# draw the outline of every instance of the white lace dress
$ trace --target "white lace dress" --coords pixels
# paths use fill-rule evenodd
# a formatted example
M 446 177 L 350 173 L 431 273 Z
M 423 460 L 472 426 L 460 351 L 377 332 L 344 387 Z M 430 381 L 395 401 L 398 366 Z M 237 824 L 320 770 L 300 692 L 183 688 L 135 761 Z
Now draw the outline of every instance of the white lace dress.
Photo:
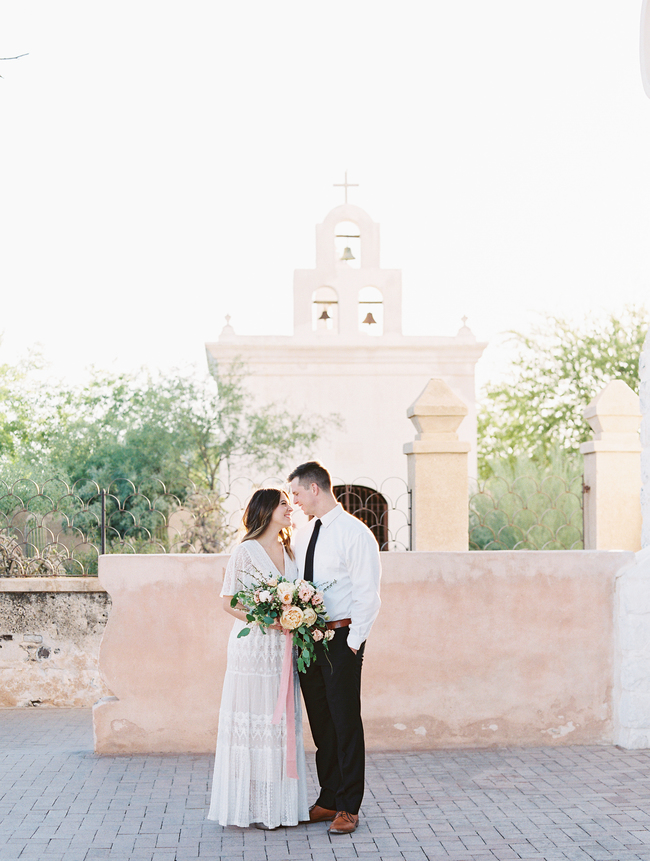
M 286 771 L 286 714 L 279 724 L 273 725 L 272 718 L 278 698 L 285 648 L 285 633 L 271 630 L 264 634 L 255 625 L 248 636 L 237 640 L 237 634 L 246 624 L 236 619 L 228 642 L 227 665 L 222 694 L 211 800 L 208 817 L 223 826 L 230 825 L 245 827 L 253 823 L 263 823 L 266 827 L 291 826 L 309 818 L 306 788 L 306 776 L 299 683 L 294 664 L 295 737 L 298 779 L 288 777 Z M 236 548 L 227 566 L 221 595 L 232 595 L 244 585 L 248 587 L 259 572 L 276 576 L 280 574 L 257 540 L 247 540 Z M 285 575 L 289 580 L 299 576 L 295 563 L 284 553 Z

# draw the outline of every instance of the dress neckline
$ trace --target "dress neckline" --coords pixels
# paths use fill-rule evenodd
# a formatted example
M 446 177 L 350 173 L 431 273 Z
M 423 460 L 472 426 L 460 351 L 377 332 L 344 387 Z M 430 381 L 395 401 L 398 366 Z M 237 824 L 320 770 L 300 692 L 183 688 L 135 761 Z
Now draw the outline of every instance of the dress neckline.
M 257 545 L 264 554 L 280 577 L 286 577 L 286 562 L 287 556 L 286 549 L 283 545 L 283 557 L 285 564 L 285 573 L 283 574 L 278 568 L 271 558 L 266 550 L 257 539 L 249 539 Z

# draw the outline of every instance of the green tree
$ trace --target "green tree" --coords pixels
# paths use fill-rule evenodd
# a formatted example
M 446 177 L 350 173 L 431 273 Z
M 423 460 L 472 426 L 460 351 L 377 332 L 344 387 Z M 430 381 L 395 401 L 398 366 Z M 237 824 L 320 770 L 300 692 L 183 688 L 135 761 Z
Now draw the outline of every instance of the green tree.
M 609 380 L 622 379 L 638 393 L 640 353 L 650 320 L 646 308 L 627 307 L 620 315 L 613 313 L 601 318 L 590 316 L 580 325 L 570 320 L 549 315 L 528 333 L 509 331 L 507 342 L 514 347 L 515 355 L 510 373 L 504 380 L 485 386 L 478 417 L 479 472 L 483 479 L 495 473 L 494 462 L 505 459 L 512 464 L 522 455 L 528 456 L 539 465 L 548 466 L 552 452 L 558 449 L 570 457 L 577 455 L 580 443 L 590 438 L 591 431 L 581 412 Z
M 57 427 L 41 432 L 46 436 L 53 466 L 73 481 L 91 478 L 103 485 L 117 476 L 129 479 L 137 484 L 153 480 L 162 480 L 171 491 L 183 497 L 189 483 L 214 492 L 225 467 L 229 470 L 251 468 L 284 469 L 288 457 L 311 449 L 325 426 L 324 418 L 291 413 L 281 404 L 256 405 L 246 389 L 245 368 L 236 362 L 216 379 L 210 375 L 200 376 L 193 370 L 168 374 L 145 372 L 113 376 L 96 371 L 89 385 L 77 390 L 60 391 L 53 396 L 49 422 Z
M 94 369 L 88 384 L 72 387 L 36 381 L 30 383 L 14 369 L 7 368 L 3 379 L 12 381 L 5 398 L 0 390 L 0 439 L 8 439 L 0 455 L 0 477 L 8 487 L 0 495 L 0 512 L 11 515 L 22 496 L 32 500 L 25 505 L 56 509 L 69 531 L 77 530 L 97 545 L 101 512 L 100 488 L 105 489 L 109 545 L 128 541 L 128 549 L 151 553 L 163 547 L 217 552 L 227 544 L 233 530 L 227 521 L 221 481 L 244 475 L 246 470 L 285 471 L 289 460 L 309 452 L 325 427 L 325 418 L 294 413 L 282 404 L 256 405 L 246 388 L 246 369 L 238 362 L 222 369 L 218 379 L 191 369 L 165 374 L 143 370 L 135 374 L 111 374 Z M 19 482 L 25 475 L 40 484 L 59 475 L 54 504 L 45 492 L 42 499 L 32 482 Z M 1 412 L 1 405 L 22 394 L 20 419 Z M 168 530 L 169 516 L 183 508 L 181 532 L 174 539 Z M 66 495 L 64 481 L 74 489 Z
M 0 459 L 9 462 L 18 459 L 34 446 L 38 446 L 37 440 L 33 438 L 37 426 L 36 415 L 37 391 L 38 385 L 33 378 L 34 373 L 42 368 L 43 362 L 39 352 L 31 351 L 15 364 L 6 363 L 0 364 Z

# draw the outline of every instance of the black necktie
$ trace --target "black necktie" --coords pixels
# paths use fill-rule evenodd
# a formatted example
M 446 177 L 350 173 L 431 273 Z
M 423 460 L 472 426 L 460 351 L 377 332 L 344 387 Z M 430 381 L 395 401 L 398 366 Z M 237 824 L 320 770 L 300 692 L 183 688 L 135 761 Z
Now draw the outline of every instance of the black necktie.
M 320 519 L 316 519 L 306 553 L 304 573 L 304 580 L 309 581 L 313 581 L 313 565 L 315 546 L 321 525 Z

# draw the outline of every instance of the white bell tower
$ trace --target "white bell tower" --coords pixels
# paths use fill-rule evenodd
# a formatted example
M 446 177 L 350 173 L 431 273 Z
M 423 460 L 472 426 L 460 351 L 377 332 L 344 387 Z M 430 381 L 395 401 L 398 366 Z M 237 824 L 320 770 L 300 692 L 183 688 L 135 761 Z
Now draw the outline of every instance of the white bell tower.
M 294 336 L 304 341 L 323 338 L 335 341 L 354 342 L 370 337 L 388 337 L 402 334 L 402 297 L 401 270 L 380 269 L 379 227 L 364 210 L 347 202 L 347 176 L 346 172 L 346 202 L 330 211 L 323 222 L 316 226 L 316 268 L 294 271 Z
M 466 324 L 453 336 L 402 334 L 402 291 L 401 270 L 380 268 L 379 227 L 362 208 L 347 202 L 348 183 L 346 174 L 344 203 L 334 208 L 316 228 L 316 268 L 295 270 L 293 285 L 293 335 L 244 336 L 235 331 L 229 318 L 217 341 L 206 345 L 210 362 L 217 369 L 241 358 L 248 369 L 247 387 L 260 403 L 277 400 L 279 391 L 285 393 L 292 410 L 324 416 L 338 415 L 340 422 L 332 421 L 311 453 L 347 484 L 364 475 L 378 483 L 396 476 L 406 479 L 407 471 L 403 450 L 404 442 L 412 439 L 412 426 L 406 412 L 413 399 L 433 377 L 443 379 L 469 408 L 458 431 L 459 439 L 470 443 L 469 467 L 472 475 L 476 470 L 475 366 L 486 345 L 478 342 Z

